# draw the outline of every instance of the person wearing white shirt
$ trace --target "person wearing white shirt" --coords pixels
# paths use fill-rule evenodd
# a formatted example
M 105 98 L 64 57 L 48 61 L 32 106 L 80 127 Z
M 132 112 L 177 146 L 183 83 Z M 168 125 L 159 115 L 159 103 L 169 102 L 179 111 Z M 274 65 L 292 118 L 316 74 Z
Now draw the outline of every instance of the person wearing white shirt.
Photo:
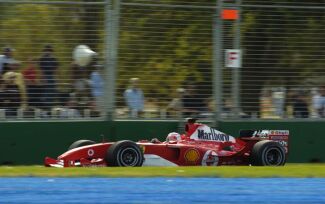
M 139 78 L 131 78 L 130 81 L 130 87 L 124 91 L 124 98 L 126 103 L 128 107 L 130 112 L 130 116 L 134 118 L 139 116 L 137 115 L 144 110 L 144 98 L 142 90 L 139 87 L 138 89 L 138 84 Z
M 95 100 L 97 109 L 101 111 L 103 111 L 104 105 L 104 98 L 103 100 L 104 92 L 104 81 L 102 73 L 103 72 L 102 68 L 103 69 L 101 65 L 96 65 L 96 70 L 91 73 L 90 78 L 90 83 L 92 96 Z
M 311 90 L 312 96 L 312 102 L 313 116 L 317 118 L 321 117 L 320 113 L 321 113 L 320 111 L 322 107 L 322 97 L 317 88 L 313 88 L 312 92 Z
M 3 54 L 1 55 L 0 56 L 0 74 L 2 75 L 5 70 L 4 69 L 4 65 L 9 63 L 12 59 L 13 61 L 12 54 L 13 49 L 9 47 L 5 47 L 3 50 Z

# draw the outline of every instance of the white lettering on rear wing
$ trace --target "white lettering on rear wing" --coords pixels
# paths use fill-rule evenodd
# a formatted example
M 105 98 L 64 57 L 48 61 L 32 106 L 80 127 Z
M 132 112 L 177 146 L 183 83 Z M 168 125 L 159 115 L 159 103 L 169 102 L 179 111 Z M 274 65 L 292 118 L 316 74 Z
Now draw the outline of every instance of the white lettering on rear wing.
M 191 139 L 198 140 L 219 141 L 217 142 L 235 142 L 235 138 L 231 136 L 217 130 L 209 127 L 206 125 L 200 125 L 190 137 Z
M 270 136 L 289 136 L 289 130 L 258 130 L 254 131 L 254 132 L 252 136 L 255 137 L 268 138 Z

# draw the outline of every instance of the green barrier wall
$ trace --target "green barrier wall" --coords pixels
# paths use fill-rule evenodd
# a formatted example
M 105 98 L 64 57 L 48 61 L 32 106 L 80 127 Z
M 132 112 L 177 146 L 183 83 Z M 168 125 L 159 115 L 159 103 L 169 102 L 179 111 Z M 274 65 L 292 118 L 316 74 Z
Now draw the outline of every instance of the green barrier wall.
M 33 164 L 42 164 L 45 156 L 55 157 L 67 150 L 68 146 L 73 142 L 80 139 L 88 139 L 100 142 L 103 137 L 109 141 L 115 141 L 124 139 L 128 139 L 136 141 L 140 139 L 150 139 L 156 137 L 163 140 L 169 132 L 177 131 L 179 128 L 179 123 L 175 122 L 136 121 L 94 122 L 37 122 L 1 123 L 0 148 L 0 164 L 20 165 Z M 289 162 L 325 162 L 325 150 L 324 146 L 325 142 L 323 135 L 325 131 L 325 122 L 220 122 L 218 129 L 232 135 L 236 136 L 240 129 L 290 129 L 290 149 Z
M 99 142 L 103 141 L 103 134 L 106 141 L 114 141 L 128 139 L 136 141 L 140 139 L 150 139 L 153 137 L 163 138 L 168 132 L 176 129 L 178 123 L 172 122 L 143 122 L 139 121 L 135 122 L 104 122 L 32 122 L 10 123 L 1 123 L 0 126 L 1 131 L 0 140 L 0 165 L 7 164 L 21 165 L 24 164 L 42 164 L 45 156 L 55 157 L 67 150 L 71 143 L 80 139 L 87 139 Z

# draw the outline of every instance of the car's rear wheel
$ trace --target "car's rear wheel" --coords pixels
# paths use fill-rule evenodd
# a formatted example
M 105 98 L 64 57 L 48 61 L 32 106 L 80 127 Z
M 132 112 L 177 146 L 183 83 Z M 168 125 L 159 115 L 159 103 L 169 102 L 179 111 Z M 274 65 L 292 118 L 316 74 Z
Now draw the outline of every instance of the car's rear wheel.
M 144 159 L 143 153 L 140 148 L 137 144 L 133 142 L 128 140 L 123 140 L 125 141 L 120 141 L 115 143 L 111 145 L 107 151 L 107 153 L 105 159 L 109 167 L 110 166 L 120 166 L 133 167 L 142 166 Z
M 96 144 L 96 142 L 89 140 L 80 140 L 76 141 L 69 146 L 68 150 L 69 150 L 80 147 L 88 145 Z
M 285 150 L 278 142 L 268 140 L 264 140 L 256 143 L 253 147 L 251 154 L 251 164 L 255 166 L 280 166 L 284 165 L 286 161 L 286 157 Z

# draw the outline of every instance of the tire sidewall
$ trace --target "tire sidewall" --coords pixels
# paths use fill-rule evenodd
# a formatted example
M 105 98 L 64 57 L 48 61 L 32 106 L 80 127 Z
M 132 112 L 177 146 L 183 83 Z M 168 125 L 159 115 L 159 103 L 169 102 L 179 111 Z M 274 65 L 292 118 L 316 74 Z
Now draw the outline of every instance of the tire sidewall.
M 260 141 L 255 144 L 252 151 L 251 161 L 252 165 L 261 166 L 282 166 L 285 164 L 286 160 L 286 156 L 284 148 L 277 142 L 269 140 L 263 140 L 265 141 Z M 268 154 L 272 151 L 276 151 L 278 155 L 281 158 L 277 159 L 280 160 L 275 164 L 270 164 L 267 160 L 267 158 Z
M 128 166 L 133 167 L 138 166 L 142 166 L 144 160 L 143 153 L 137 144 L 132 141 L 126 140 L 122 141 L 120 141 L 113 144 L 108 148 L 107 153 L 105 159 L 109 166 Z M 126 163 L 123 159 L 124 154 L 128 154 L 126 153 L 130 153 L 134 155 L 135 155 L 135 161 L 134 161 L 130 164 Z

